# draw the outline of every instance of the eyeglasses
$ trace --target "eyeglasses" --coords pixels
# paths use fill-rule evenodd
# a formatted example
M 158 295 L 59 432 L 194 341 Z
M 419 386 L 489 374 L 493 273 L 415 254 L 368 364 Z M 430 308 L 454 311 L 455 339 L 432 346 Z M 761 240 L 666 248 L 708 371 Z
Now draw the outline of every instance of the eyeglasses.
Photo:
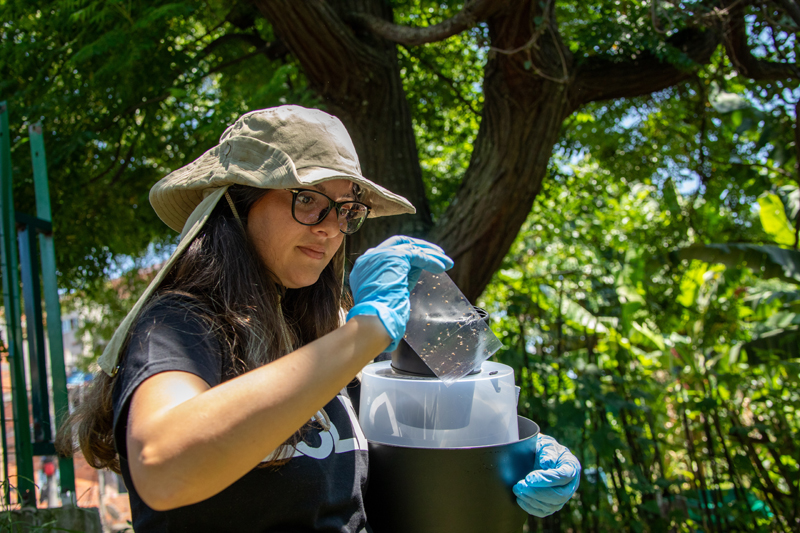
M 336 211 L 340 231 L 347 235 L 355 233 L 363 224 L 370 212 L 370 207 L 360 202 L 348 200 L 343 202 L 336 202 L 321 192 L 305 189 L 287 189 L 293 194 L 292 209 L 292 216 L 299 224 L 310 226 L 320 224 L 332 210 Z

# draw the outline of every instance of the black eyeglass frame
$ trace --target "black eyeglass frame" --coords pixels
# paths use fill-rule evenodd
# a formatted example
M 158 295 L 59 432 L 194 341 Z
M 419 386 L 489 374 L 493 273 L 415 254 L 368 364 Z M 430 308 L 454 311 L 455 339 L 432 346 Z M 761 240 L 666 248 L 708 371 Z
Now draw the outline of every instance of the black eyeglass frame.
M 364 203 L 356 200 L 348 200 L 340 202 L 336 202 L 325 194 L 319 191 L 310 189 L 285 189 L 292 193 L 292 216 L 295 221 L 304 226 L 312 226 L 320 224 L 325 220 L 332 210 L 336 210 L 337 222 L 340 215 L 340 208 L 346 204 L 357 204 L 363 206 L 367 209 L 366 215 L 360 219 L 361 221 L 356 229 L 350 232 L 345 232 L 340 226 L 339 231 L 346 235 L 352 235 L 362 227 L 364 222 L 371 212 L 371 207 Z M 298 220 L 295 214 L 295 207 L 297 199 L 297 195 L 302 192 L 309 192 L 321 195 L 328 200 L 329 206 L 324 215 L 317 221 L 313 223 L 305 223 Z

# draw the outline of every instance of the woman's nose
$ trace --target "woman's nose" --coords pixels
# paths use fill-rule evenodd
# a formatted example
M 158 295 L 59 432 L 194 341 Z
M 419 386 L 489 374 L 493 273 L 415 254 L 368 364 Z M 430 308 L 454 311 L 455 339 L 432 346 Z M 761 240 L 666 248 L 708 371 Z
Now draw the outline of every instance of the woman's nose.
M 335 209 L 331 209 L 321 223 L 312 226 L 312 229 L 319 234 L 323 234 L 328 237 L 333 237 L 338 235 L 339 231 L 338 213 Z

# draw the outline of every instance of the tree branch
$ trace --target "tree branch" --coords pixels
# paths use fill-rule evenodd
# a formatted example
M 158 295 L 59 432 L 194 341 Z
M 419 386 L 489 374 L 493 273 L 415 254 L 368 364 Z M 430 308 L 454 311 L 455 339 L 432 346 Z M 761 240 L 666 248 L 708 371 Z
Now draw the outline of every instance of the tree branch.
M 121 118 L 134 113 L 138 110 L 155 103 L 157 103 L 165 100 L 170 97 L 170 93 L 165 93 L 159 96 L 154 97 L 132 105 L 116 115 L 112 116 L 108 122 L 95 130 L 98 133 L 106 131 L 114 126 Z
M 122 147 L 122 142 L 126 130 L 124 127 L 118 141 L 116 151 L 112 157 L 112 161 L 106 169 L 101 172 L 97 175 L 89 179 L 87 183 L 92 184 L 98 181 L 111 171 L 118 160 Z
M 87 183 L 92 184 L 96 183 L 113 169 L 115 165 L 120 164 L 118 170 L 110 180 L 109 185 L 115 184 L 123 172 L 128 167 L 136 145 L 136 138 L 133 139 L 128 151 L 122 160 L 118 159 L 122 146 L 122 138 L 120 138 L 117 149 L 114 156 L 112 158 L 112 162 L 109 167 L 98 175 L 91 178 Z
M 566 49 L 561 41 L 557 25 L 555 21 L 554 0 L 548 0 L 545 4 L 540 3 L 542 21 L 537 25 L 532 21 L 536 19 L 535 15 L 531 22 L 531 37 L 523 44 L 510 49 L 492 46 L 489 47 L 490 53 L 495 53 L 510 56 L 523 52 L 528 60 L 523 63 L 525 70 L 531 70 L 538 76 L 547 80 L 562 84 L 568 83 L 569 79 L 568 61 L 565 53 Z M 559 57 L 562 76 L 559 78 L 544 72 L 540 66 L 552 63 L 549 59 L 553 56 L 552 49 L 538 43 L 539 39 L 543 36 L 545 32 L 549 33 L 556 53 Z
M 204 77 L 215 73 L 246 60 L 266 52 L 266 47 L 256 49 L 255 51 L 243 55 L 237 58 L 214 67 L 204 74 Z
M 115 185 L 119 179 L 130 164 L 135 149 L 136 143 L 136 137 L 132 141 L 128 151 L 118 170 L 115 174 L 111 179 L 109 185 Z
M 547 0 L 546 4 L 541 11 L 542 22 L 537 26 L 531 23 L 531 37 L 525 43 L 510 49 L 492 46 L 488 47 L 490 51 L 505 55 L 513 55 L 522 51 L 526 51 L 536 47 L 536 43 L 543 33 L 549 28 L 554 32 L 558 31 L 557 25 L 552 24 L 552 18 L 554 14 L 552 0 Z
M 579 105 L 594 101 L 646 95 L 674 85 L 692 76 L 692 71 L 679 68 L 663 61 L 648 51 L 633 59 L 622 62 L 612 62 L 604 58 L 591 60 L 579 68 L 572 91 L 572 99 Z M 689 59 L 698 64 L 706 64 L 719 43 L 718 37 L 712 30 L 702 31 L 691 27 L 679 32 L 667 39 L 668 43 L 684 52 Z
M 734 163 L 718 160 L 714 160 L 713 163 L 719 166 L 730 165 L 734 167 L 741 167 L 761 169 L 766 170 L 771 172 L 775 172 L 783 176 L 791 179 L 795 177 L 787 171 L 779 167 L 774 167 L 762 164 L 754 163 Z
M 242 41 L 246 42 L 255 48 L 258 53 L 262 53 L 269 59 L 276 60 L 286 56 L 289 52 L 284 43 L 279 40 L 271 42 L 264 41 L 258 35 L 247 33 L 232 33 L 223 35 L 211 42 L 198 53 L 198 57 L 205 57 L 213 51 L 226 43 L 234 41 Z
M 477 23 L 485 19 L 502 7 L 505 2 L 498 0 L 468 0 L 458 14 L 438 24 L 426 27 L 411 27 L 399 25 L 375 16 L 363 13 L 357 13 L 348 18 L 349 22 L 364 28 L 376 35 L 393 42 L 407 46 L 416 46 L 428 43 L 441 41 L 474 27 Z
M 651 3 L 651 20 L 654 30 L 658 33 L 662 34 L 666 34 L 668 30 L 662 29 L 659 25 L 657 11 L 658 0 L 652 0 Z
M 744 76 L 756 80 L 766 81 L 793 78 L 797 78 L 800 74 L 796 65 L 787 63 L 778 63 L 757 58 L 753 56 L 747 42 L 746 24 L 744 18 L 745 13 L 744 8 L 740 3 L 730 7 L 729 16 L 723 19 L 723 39 L 727 54 L 736 69 Z
M 257 35 L 248 33 L 226 33 L 211 42 L 207 45 L 199 52 L 199 56 L 205 56 L 226 43 L 236 41 L 244 41 L 257 48 L 261 47 L 267 44 L 266 42 Z
M 449 86 L 456 98 L 460 101 L 472 111 L 472 113 L 479 117 L 481 113 L 475 108 L 473 103 L 462 95 L 456 82 L 442 73 L 431 63 L 419 56 L 414 54 L 406 47 L 402 45 L 402 48 L 406 53 L 430 71 L 438 78 Z

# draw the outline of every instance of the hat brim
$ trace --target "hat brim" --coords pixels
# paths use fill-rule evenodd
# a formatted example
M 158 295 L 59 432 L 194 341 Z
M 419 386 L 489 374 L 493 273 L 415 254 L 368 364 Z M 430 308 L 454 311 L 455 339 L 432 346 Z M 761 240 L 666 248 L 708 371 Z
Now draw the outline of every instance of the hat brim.
M 176 231 L 181 231 L 194 210 L 206 196 L 216 189 L 236 184 L 265 189 L 284 189 L 312 185 L 336 179 L 348 179 L 359 185 L 365 193 L 363 200 L 371 209 L 371 217 L 376 217 L 403 214 L 412 214 L 417 211 L 408 200 L 376 184 L 363 176 L 330 168 L 318 167 L 308 167 L 296 169 L 290 157 L 279 149 L 257 139 L 249 137 L 234 137 L 209 150 L 191 163 L 173 172 L 154 185 L 150 192 L 150 201 L 158 216 L 170 227 Z
M 403 197 L 388 190 L 360 175 L 345 173 L 332 169 L 320 167 L 306 167 L 297 170 L 298 177 L 304 185 L 314 185 L 328 181 L 339 179 L 346 179 L 359 185 L 363 191 L 362 202 L 370 206 L 370 218 L 403 214 L 415 214 L 415 208 Z

